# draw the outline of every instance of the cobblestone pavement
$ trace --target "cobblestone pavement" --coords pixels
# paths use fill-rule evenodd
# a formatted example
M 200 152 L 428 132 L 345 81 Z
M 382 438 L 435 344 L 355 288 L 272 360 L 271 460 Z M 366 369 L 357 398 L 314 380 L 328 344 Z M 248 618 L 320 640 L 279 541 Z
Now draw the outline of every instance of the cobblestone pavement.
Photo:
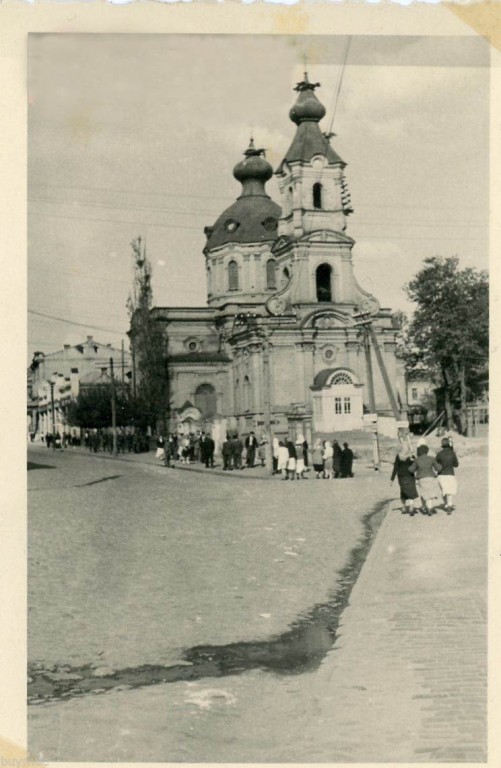
M 214 475 L 171 470 L 137 461 L 125 462 L 70 452 L 58 453 L 43 449 L 30 451 L 30 460 L 36 468 L 29 472 L 29 576 L 30 660 L 48 666 L 58 664 L 74 666 L 96 662 L 114 669 L 148 664 L 176 663 L 183 649 L 199 644 L 222 644 L 245 640 L 263 640 L 286 630 L 291 622 L 317 603 L 325 600 L 336 583 L 336 576 L 363 534 L 362 517 L 377 503 L 393 495 L 381 478 L 368 470 L 352 480 L 325 480 L 258 482 L 246 478 L 245 471 L 238 482 Z M 354 506 L 352 485 L 356 485 L 358 501 Z
M 487 485 L 486 460 L 480 456 L 470 456 L 461 462 L 457 510 L 449 517 L 442 513 L 431 518 L 393 514 L 385 519 L 342 617 L 339 640 L 323 664 L 327 673 L 322 682 L 322 714 L 317 731 L 310 734 L 311 754 L 315 752 L 321 734 L 327 725 L 336 735 L 333 740 L 337 759 L 360 761 L 457 762 L 482 762 L 486 760 L 487 654 Z
M 342 616 L 338 639 L 319 667 L 299 674 L 262 672 L 258 669 L 239 675 L 112 692 L 34 707 L 31 718 L 30 749 L 42 759 L 198 762 L 476 762 L 486 760 L 486 622 L 487 518 L 485 457 L 469 456 L 461 461 L 457 509 L 452 516 L 408 517 L 393 509 L 384 520 Z M 323 505 L 317 502 L 334 484 L 317 482 L 261 486 L 289 493 L 287 515 L 283 518 L 283 503 L 273 511 L 273 522 L 279 523 L 279 540 L 287 529 L 292 536 L 306 522 L 300 538 L 315 540 L 303 563 L 303 555 L 280 558 L 294 563 L 293 571 L 282 573 L 275 586 L 293 583 L 305 602 L 314 594 L 319 598 L 315 569 L 327 578 L 321 542 L 345 536 L 346 519 L 333 517 L 330 529 Z M 336 508 L 369 504 L 369 499 L 384 498 L 383 478 L 368 474 L 364 479 L 336 487 L 348 496 Z M 257 561 L 242 559 L 243 572 L 248 575 L 249 561 L 260 575 L 258 589 L 247 581 L 255 598 L 260 595 L 270 577 L 265 541 L 257 528 L 267 528 L 258 515 L 253 532 Z M 252 601 L 247 603 L 248 625 L 243 633 L 242 616 L 236 616 L 241 635 L 253 636 L 261 620 Z M 243 482 L 223 484 L 235 488 L 244 500 L 249 498 L 245 489 L 256 484 Z M 277 609 L 282 622 L 288 617 L 290 593 L 282 593 L 286 610 Z M 192 484 L 196 476 L 187 472 L 173 474 Z M 257 515 L 238 517 L 238 524 L 246 527 Z M 315 497 L 316 518 L 304 514 L 305 507 L 310 510 Z M 310 594 L 307 586 L 313 578 L 316 585 Z

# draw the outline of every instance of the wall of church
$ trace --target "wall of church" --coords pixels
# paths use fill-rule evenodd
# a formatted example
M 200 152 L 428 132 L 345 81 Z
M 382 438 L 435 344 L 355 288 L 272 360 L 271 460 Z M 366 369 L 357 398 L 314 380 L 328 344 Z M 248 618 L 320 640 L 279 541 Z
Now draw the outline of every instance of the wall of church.
M 264 300 L 279 287 L 279 274 L 276 274 L 275 281 L 271 280 L 267 265 L 270 260 L 276 261 L 271 252 L 271 242 L 262 244 L 253 244 L 249 246 L 234 244 L 229 244 L 207 255 L 206 262 L 208 293 L 208 302 L 210 306 L 217 306 L 229 301 L 252 302 Z
M 207 365 L 197 367 L 177 365 L 172 365 L 170 374 L 171 408 L 178 410 L 189 400 L 194 406 L 197 389 L 204 384 L 209 384 L 213 386 L 217 395 L 217 412 L 225 415 L 233 413 L 233 402 L 230 370 Z
M 213 323 L 193 320 L 186 322 L 175 322 L 168 326 L 167 332 L 168 336 L 168 351 L 170 355 L 193 353 L 215 353 L 218 351 L 220 342 L 219 337 L 215 330 Z

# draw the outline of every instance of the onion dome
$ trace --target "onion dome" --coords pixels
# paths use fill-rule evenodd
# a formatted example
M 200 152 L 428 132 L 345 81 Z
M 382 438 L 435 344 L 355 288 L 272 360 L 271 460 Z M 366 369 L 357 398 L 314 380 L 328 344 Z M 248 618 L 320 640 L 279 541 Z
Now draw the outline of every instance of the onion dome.
M 264 156 L 264 149 L 255 149 L 253 137 L 251 138 L 249 147 L 244 153 L 245 159 L 239 162 L 235 167 L 233 171 L 234 176 L 243 186 L 242 195 L 257 194 L 266 194 L 264 184 L 272 177 L 273 173 L 272 167 L 266 160 Z
M 323 134 L 318 123 L 326 114 L 325 108 L 317 98 L 314 91 L 321 84 L 309 82 L 307 73 L 305 73 L 304 80 L 296 85 L 295 89 L 299 94 L 296 102 L 289 113 L 290 119 L 298 126 L 294 140 L 277 170 L 277 174 L 281 172 L 284 162 L 291 163 L 298 162 L 309 163 L 315 155 L 324 155 L 327 159 L 329 165 L 346 165 L 332 147 L 329 141 L 330 136 Z
M 264 149 L 256 149 L 252 138 L 250 144 L 244 155 L 244 159 L 235 166 L 233 175 L 242 185 L 242 191 L 236 202 L 224 211 L 212 227 L 206 227 L 204 231 L 207 237 L 207 241 L 204 252 L 228 243 L 258 243 L 276 239 L 281 208 L 266 194 L 265 183 L 273 176 L 273 169 L 264 156 Z
M 304 80 L 296 85 L 295 89 L 299 94 L 296 102 L 289 112 L 289 116 L 292 121 L 298 125 L 303 122 L 318 122 L 325 116 L 326 112 L 325 108 L 318 100 L 314 92 L 315 88 L 320 86 L 320 83 L 313 84 L 309 82 L 307 73 L 305 71 L 304 76 Z

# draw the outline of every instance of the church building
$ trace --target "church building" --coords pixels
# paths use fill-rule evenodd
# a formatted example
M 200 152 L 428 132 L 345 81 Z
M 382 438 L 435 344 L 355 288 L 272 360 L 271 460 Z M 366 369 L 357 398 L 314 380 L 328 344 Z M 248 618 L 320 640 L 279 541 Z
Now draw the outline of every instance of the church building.
M 218 443 L 230 429 L 246 435 L 253 429 L 258 436 L 271 430 L 277 436 L 304 434 L 310 442 L 313 435 L 363 429 L 363 413 L 376 412 L 382 420 L 395 423 L 406 406 L 404 366 L 396 355 L 396 333 L 390 309 L 382 309 L 376 298 L 362 288 L 354 276 L 353 254 L 354 240 L 346 233 L 348 217 L 352 210 L 343 161 L 331 145 L 331 136 L 322 133 L 319 123 L 327 112 L 314 93 L 318 85 L 309 82 L 307 74 L 296 87 L 297 99 L 288 116 L 296 127 L 292 142 L 276 171 L 281 198 L 279 202 L 272 201 L 265 188 L 274 171 L 253 139 L 232 173 L 242 186 L 240 195 L 205 232 L 207 240 L 204 250 L 207 282 L 207 306 L 183 308 L 155 307 L 151 312 L 164 328 L 170 384 L 171 430 L 211 429 Z

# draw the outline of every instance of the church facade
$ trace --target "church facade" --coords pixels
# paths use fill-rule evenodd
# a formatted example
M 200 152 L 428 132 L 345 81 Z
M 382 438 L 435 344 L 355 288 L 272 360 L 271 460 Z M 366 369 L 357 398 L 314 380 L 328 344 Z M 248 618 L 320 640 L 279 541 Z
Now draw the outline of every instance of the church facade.
M 265 184 L 274 174 L 262 151 L 252 141 L 233 173 L 242 186 L 240 197 L 204 230 L 207 238 L 204 250 L 207 281 L 207 306 L 202 308 L 155 307 L 152 312 L 164 329 L 170 382 L 171 428 L 180 431 L 211 427 L 217 442 L 228 431 L 304 435 L 361 430 L 364 413 L 373 412 L 396 421 L 406 409 L 404 369 L 396 354 L 396 330 L 390 309 L 382 309 L 377 300 L 357 283 L 353 266 L 353 240 L 347 233 L 347 219 L 352 210 L 345 174 L 345 164 L 331 145 L 331 137 L 322 133 L 319 124 L 326 111 L 314 92 L 318 86 L 309 82 L 307 75 L 296 87 L 297 99 L 288 116 L 297 127 L 291 145 L 276 171 L 281 198 L 279 204 L 268 197 Z

